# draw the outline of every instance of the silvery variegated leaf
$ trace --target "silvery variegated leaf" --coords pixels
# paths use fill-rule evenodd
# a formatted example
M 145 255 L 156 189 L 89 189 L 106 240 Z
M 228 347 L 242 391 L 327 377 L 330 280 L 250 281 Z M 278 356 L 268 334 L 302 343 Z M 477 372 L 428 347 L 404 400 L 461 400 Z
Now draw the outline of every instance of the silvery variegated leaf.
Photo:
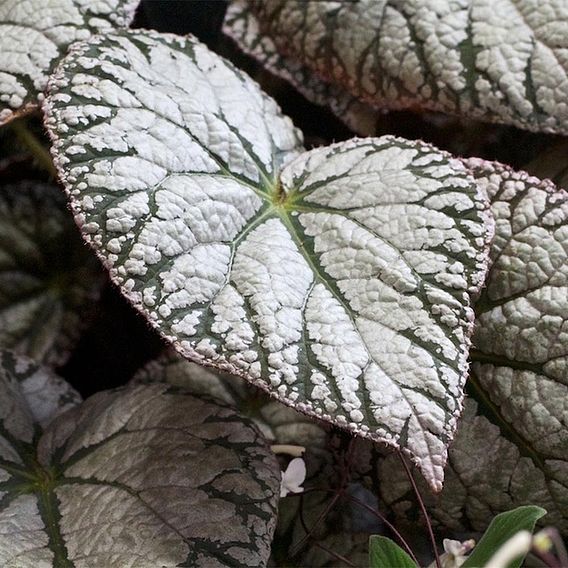
M 253 420 L 268 441 L 277 445 L 294 445 L 308 447 L 321 447 L 325 445 L 327 434 L 321 423 L 317 423 L 306 416 L 276 401 L 272 400 L 261 390 L 252 386 L 241 378 L 193 363 L 182 357 L 173 350 L 168 350 L 156 359 L 150 362 L 137 372 L 130 382 L 134 384 L 145 384 L 161 382 L 176 386 L 200 396 L 209 396 L 237 408 L 240 412 Z
M 99 265 L 85 246 L 66 207 L 65 196 L 59 187 L 44 183 L 27 181 L 0 187 L 0 349 L 10 349 L 50 365 L 59 365 L 65 362 L 72 347 L 88 319 L 87 315 L 99 293 L 105 277 Z
M 22 374 L 18 361 L 13 372 L 0 374 L 0 566 L 7 568 L 95 568 L 115 566 L 120 568 L 266 566 L 275 523 L 280 481 L 279 465 L 255 427 L 231 408 L 203 400 L 164 384 L 135 386 L 99 393 L 55 419 L 42 431 L 35 419 L 17 375 Z
M 455 531 L 484 531 L 496 514 L 523 505 L 535 505 L 546 507 L 548 512 L 546 523 L 556 527 L 564 534 L 568 534 L 568 490 L 566 485 L 565 462 L 558 462 L 559 475 L 551 476 L 515 436 L 501 426 L 500 422 L 480 409 L 476 400 L 468 397 L 454 443 L 450 447 L 444 487 L 441 493 L 435 496 L 428 492 L 423 482 L 417 481 L 434 524 Z M 368 471 L 368 480 L 373 474 L 378 481 L 382 498 L 386 505 L 400 519 L 415 519 L 415 495 L 398 460 L 393 456 L 389 456 L 380 462 L 378 470 Z
M 65 54 L 69 45 L 76 41 L 86 39 L 95 33 L 107 32 L 116 27 L 129 26 L 139 0 L 0 0 L 0 125 L 35 106 L 45 88 L 49 74 L 61 56 Z
M 290 121 L 253 81 L 191 38 L 127 31 L 104 38 L 98 37 L 75 48 L 54 74 L 44 108 L 56 163 L 85 237 L 96 249 L 125 295 L 185 357 L 244 377 L 295 409 L 408 452 L 434 488 L 441 489 L 446 452 L 461 410 L 473 313 L 469 300 L 483 284 L 491 228 L 485 198 L 462 163 L 429 145 L 390 137 L 353 140 L 305 152 Z
M 434 515 L 441 524 L 454 528 L 472 527 L 482 531 L 495 514 L 523 504 L 540 505 L 548 510 L 547 522 L 568 533 L 568 193 L 523 172 L 515 172 L 504 166 L 473 159 L 466 162 L 489 195 L 496 224 L 496 234 L 491 249 L 492 265 L 483 294 L 475 306 L 477 317 L 472 358 L 471 394 L 478 401 L 483 413 L 476 412 L 477 404 L 472 401 L 468 412 L 462 417 L 456 438 L 450 450 L 445 486 L 441 494 L 432 500 Z M 379 485 L 387 502 L 396 503 L 399 511 L 411 505 L 403 496 L 411 489 L 402 479 L 395 460 L 387 460 Z
M 291 61 L 288 76 L 295 84 L 309 68 L 315 76 L 302 91 L 309 96 L 323 92 L 325 87 L 313 87 L 323 80 L 337 85 L 362 101 L 384 109 L 420 108 L 513 125 L 535 131 L 568 133 L 568 60 L 566 56 L 568 29 L 568 4 L 554 0 L 461 0 L 360 0 L 356 2 L 285 0 L 235 0 L 240 6 L 229 10 L 224 30 L 276 73 L 280 65 Z M 243 26 L 257 25 L 261 33 L 259 38 L 244 32 Z M 275 45 L 283 57 L 276 65 L 271 53 L 271 45 Z M 247 9 L 252 12 L 249 22 L 256 19 L 256 24 L 244 23 L 243 12 Z M 338 99 L 348 101 L 348 94 L 341 94 Z
M 297 59 L 287 56 L 279 51 L 271 37 L 262 33 L 254 11 L 249 8 L 248 0 L 232 0 L 228 5 L 222 30 L 248 55 L 254 58 L 273 74 L 289 82 L 310 101 L 321 106 L 329 106 L 333 113 L 346 123 L 353 131 L 361 135 L 374 135 L 377 118 L 377 110 L 347 92 L 342 86 L 322 80 Z
M 50 369 L 43 366 L 28 358 L 6 350 L 0 350 L 0 375 L 7 381 L 11 383 L 19 382 L 19 389 L 31 414 L 34 422 L 43 428 L 56 416 L 76 406 L 81 403 L 81 396 L 73 387 Z

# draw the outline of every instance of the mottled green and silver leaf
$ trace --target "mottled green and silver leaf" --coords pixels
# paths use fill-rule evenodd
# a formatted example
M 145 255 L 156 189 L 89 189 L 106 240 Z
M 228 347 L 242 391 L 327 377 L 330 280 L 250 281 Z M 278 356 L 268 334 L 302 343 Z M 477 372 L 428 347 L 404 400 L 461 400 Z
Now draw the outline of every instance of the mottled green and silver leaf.
M 419 489 L 425 500 L 428 511 L 435 525 L 457 531 L 484 531 L 495 515 L 521 505 L 535 505 L 547 507 L 548 514 L 546 522 L 556 527 L 564 534 L 568 534 L 568 492 L 565 462 L 549 461 L 547 465 L 555 469 L 548 471 L 507 431 L 479 410 L 477 402 L 468 397 L 454 442 L 450 448 L 443 491 L 433 496 L 419 479 Z M 369 470 L 367 477 L 373 476 L 378 480 L 381 496 L 386 505 L 400 519 L 415 518 L 415 495 L 396 456 L 388 456 L 378 463 L 378 470 Z
M 249 8 L 247 0 L 234 0 L 228 5 L 222 30 L 248 55 L 254 58 L 273 74 L 289 82 L 311 102 L 321 106 L 329 106 L 333 113 L 346 123 L 353 131 L 360 135 L 372 135 L 376 132 L 377 110 L 348 93 L 342 86 L 323 81 L 298 60 L 279 52 L 271 37 L 262 33 L 256 15 Z
M 484 412 L 478 415 L 473 400 L 470 409 L 461 419 L 456 439 L 450 451 L 444 491 L 432 501 L 434 517 L 441 523 L 452 528 L 483 530 L 494 515 L 519 505 L 532 504 L 544 507 L 550 512 L 547 521 L 568 533 L 568 194 L 554 185 L 498 164 L 472 159 L 466 162 L 490 198 L 497 231 L 491 249 L 492 265 L 483 294 L 475 306 L 477 317 L 471 356 L 472 361 L 471 392 Z M 381 477 L 381 491 L 388 502 L 399 502 L 398 509 L 410 505 L 402 495 L 411 489 L 404 481 L 394 481 L 400 473 L 395 460 L 389 460 Z
M 266 41 L 273 43 L 284 57 L 282 63 L 293 60 L 289 74 L 294 82 L 298 69 L 310 68 L 315 77 L 310 83 L 322 80 L 338 85 L 362 101 L 383 108 L 420 108 L 513 125 L 530 130 L 563 133 L 568 131 L 568 4 L 555 0 L 362 0 L 354 2 L 287 0 L 245 1 L 255 18 L 262 37 L 255 39 L 242 31 L 243 17 L 235 18 L 231 9 L 225 27 L 249 51 L 261 52 L 256 44 Z M 243 0 L 237 0 L 241 13 Z
M 253 566 L 266 566 L 275 523 L 280 481 L 279 465 L 256 428 L 231 408 L 207 402 L 167 385 L 138 386 L 100 393 L 55 419 L 43 432 L 35 425 L 20 384 L 7 374 L 0 374 L 0 565 L 7 568 L 96 568 L 115 565 L 123 568 Z
M 469 296 L 477 293 L 485 278 L 487 246 L 491 231 L 485 198 L 461 162 L 426 144 L 393 138 L 356 139 L 303 153 L 300 136 L 273 101 L 262 93 L 253 81 L 194 40 L 149 32 L 124 32 L 77 46 L 53 77 L 44 108 L 58 168 L 85 238 L 96 248 L 125 295 L 188 358 L 242 376 L 298 410 L 408 452 L 436 490 L 441 488 L 446 451 L 460 413 L 473 317 Z
M 97 299 L 104 280 L 99 264 L 84 244 L 66 207 L 64 192 L 55 185 L 36 182 L 22 182 L 12 185 L 0 186 L 0 349 L 11 349 L 51 366 L 64 363 L 88 318 L 86 317 Z
M 115 28 L 128 26 L 132 20 L 139 0 L 0 0 L 0 125 L 36 106 L 39 98 L 41 100 L 50 73 L 73 42 L 86 39 L 96 33 L 107 32 Z
M 252 419 L 265 437 L 273 444 L 321 447 L 325 445 L 327 433 L 322 424 L 315 422 L 303 414 L 276 401 L 272 400 L 261 390 L 250 385 L 240 377 L 217 371 L 188 361 L 173 350 L 169 349 L 156 359 L 150 362 L 137 372 L 130 382 L 132 384 L 150 384 L 156 382 L 161 382 L 179 387 L 198 396 L 209 396 L 238 409 L 240 413 Z

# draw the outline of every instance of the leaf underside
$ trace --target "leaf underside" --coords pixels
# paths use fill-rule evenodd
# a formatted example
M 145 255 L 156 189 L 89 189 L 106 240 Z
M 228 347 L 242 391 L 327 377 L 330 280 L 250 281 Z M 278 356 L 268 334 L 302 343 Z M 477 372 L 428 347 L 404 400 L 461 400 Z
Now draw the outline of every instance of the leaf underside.
M 207 402 L 163 384 L 130 387 L 100 393 L 55 419 L 43 432 L 34 421 L 16 375 L 21 374 L 22 361 L 3 357 L 0 372 L 0 385 L 3 395 L 0 401 L 0 564 L 7 568 L 62 568 L 112 566 L 144 568 L 167 567 L 266 566 L 276 518 L 280 476 L 278 464 L 255 427 L 229 407 Z
M 98 263 L 85 246 L 67 210 L 64 193 L 55 185 L 36 182 L 22 182 L 0 187 L 0 347 L 13 350 L 50 365 L 60 365 L 64 363 L 88 318 L 89 313 L 104 281 L 104 275 Z
M 568 63 L 564 55 L 568 33 L 568 5 L 551 0 L 537 2 L 505 0 L 459 2 L 423 0 L 362 0 L 354 3 L 306 2 L 299 0 L 272 0 L 264 3 L 251 0 L 234 0 L 225 20 L 225 30 L 244 50 L 257 58 L 273 72 L 290 80 L 309 98 L 320 104 L 328 92 L 336 97 L 331 109 L 358 131 L 368 130 L 369 112 L 362 103 L 359 109 L 351 102 L 352 97 L 381 108 L 419 108 L 518 126 L 529 130 L 562 133 L 568 133 Z M 261 34 L 250 33 L 255 27 Z
M 38 98 L 45 88 L 49 74 L 61 56 L 65 54 L 69 45 L 75 41 L 88 39 L 93 33 L 106 32 L 116 27 L 128 26 L 133 19 L 138 0 L 98 0 L 94 2 L 83 0 L 51 0 L 47 2 L 40 0 L 1 0 L 0 5 L 0 125 L 35 106 Z
M 462 164 L 428 145 L 391 138 L 354 140 L 302 153 L 299 134 L 274 103 L 250 79 L 192 39 L 146 32 L 125 32 L 78 46 L 54 75 L 44 108 L 54 145 L 54 156 L 85 238 L 96 248 L 123 292 L 185 357 L 243 376 L 299 410 L 408 452 L 435 489 L 441 488 L 447 446 L 460 413 L 472 316 L 469 297 L 481 287 L 486 269 L 486 242 L 490 236 L 485 199 Z

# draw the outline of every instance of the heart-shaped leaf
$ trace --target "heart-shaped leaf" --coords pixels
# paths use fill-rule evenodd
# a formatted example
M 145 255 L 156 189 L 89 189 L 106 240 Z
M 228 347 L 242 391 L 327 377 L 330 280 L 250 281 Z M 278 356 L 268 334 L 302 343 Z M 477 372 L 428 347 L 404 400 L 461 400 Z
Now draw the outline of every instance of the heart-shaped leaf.
M 194 40 L 147 32 L 127 32 L 95 39 L 75 49 L 56 72 L 44 108 L 53 142 L 55 159 L 85 238 L 96 247 L 122 291 L 186 357 L 242 376 L 296 409 L 408 452 L 435 489 L 441 489 L 446 452 L 460 412 L 467 369 L 468 340 L 473 318 L 469 295 L 477 293 L 485 276 L 487 241 L 490 235 L 485 199 L 462 163 L 428 145 L 394 138 L 355 140 L 302 153 L 298 131 L 254 82 Z
M 440 1 L 434 4 L 429 0 L 360 0 L 356 2 L 306 2 L 302 0 L 275 0 L 263 2 L 252 0 L 235 0 L 239 6 L 235 11 L 229 10 L 225 27 L 229 34 L 274 71 L 291 61 L 287 75 L 294 82 L 309 70 L 315 75 L 302 90 L 307 95 L 314 93 L 316 102 L 325 88 L 317 84 L 322 79 L 343 88 L 362 101 L 390 109 L 421 108 L 513 125 L 535 131 L 568 133 L 568 61 L 565 56 L 568 33 L 568 5 L 554 0 L 542 0 L 537 4 L 527 1 L 497 0 L 493 3 Z M 349 105 L 332 103 L 349 122 Z M 256 26 L 261 33 L 257 35 L 246 33 L 243 27 Z M 273 44 L 283 57 L 277 61 L 271 56 Z M 339 95 L 339 101 L 348 102 L 348 95 Z
M 84 40 L 94 33 L 109 31 L 115 27 L 129 26 L 139 0 L 101 0 L 94 2 L 82 0 L 1 0 L 0 5 L 0 124 L 35 106 L 38 98 L 46 85 L 48 76 L 61 56 L 65 54 L 69 45 L 78 40 Z
M 26 568 L 114 566 L 144 568 L 189 566 L 265 566 L 275 523 L 280 481 L 279 466 L 267 445 L 250 422 L 227 407 L 202 400 L 163 384 L 125 388 L 98 394 L 55 419 L 43 432 L 35 421 L 16 375 L 22 373 L 18 360 L 13 373 L 5 373 L 4 357 L 0 373 L 0 566 Z
M 65 196 L 61 189 L 53 185 L 35 182 L 22 182 L 0 187 L 0 349 L 9 348 L 50 365 L 59 365 L 65 362 L 70 350 L 88 319 L 87 315 L 94 301 L 98 298 L 104 275 L 96 261 L 85 246 L 65 206 Z
M 471 392 L 481 405 L 484 412 L 477 417 L 475 403 L 462 418 L 457 437 L 451 449 L 445 489 L 433 503 L 433 514 L 442 523 L 453 528 L 483 529 L 495 513 L 521 505 L 536 504 L 550 511 L 547 521 L 568 532 L 568 193 L 523 172 L 515 172 L 502 165 L 470 159 L 467 163 L 490 197 L 496 224 L 496 233 L 491 250 L 492 265 L 486 287 L 476 306 L 477 319 L 472 360 Z M 391 467 L 397 468 L 396 462 L 389 460 L 384 469 L 381 486 L 388 502 L 398 501 L 399 511 L 405 508 L 402 497 L 410 488 Z

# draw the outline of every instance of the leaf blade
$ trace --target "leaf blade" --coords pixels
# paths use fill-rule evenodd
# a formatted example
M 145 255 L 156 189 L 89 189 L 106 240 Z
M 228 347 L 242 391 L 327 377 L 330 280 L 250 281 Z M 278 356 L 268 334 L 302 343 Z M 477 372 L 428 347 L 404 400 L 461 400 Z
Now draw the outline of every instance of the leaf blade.
M 49 73 L 55 66 L 59 58 L 65 54 L 70 44 L 80 39 L 85 39 L 94 33 L 106 31 L 113 26 L 121 27 L 129 25 L 133 18 L 138 0 L 114 0 L 96 5 L 72 0 L 58 0 L 46 6 L 36 0 L 5 0 L 0 7 L 0 73 L 2 80 L 0 91 L 0 125 L 37 107 L 37 98 L 46 86 Z
M 256 56 L 270 69 L 297 85 L 298 79 L 305 82 L 297 87 L 314 102 L 332 94 L 335 100 L 327 102 L 347 124 L 358 126 L 357 114 L 363 119 L 363 132 L 368 124 L 365 109 L 357 109 L 349 99 L 356 96 L 360 103 L 391 109 L 419 108 L 511 125 L 535 131 L 566 133 L 568 128 L 565 114 L 559 110 L 565 103 L 564 92 L 554 92 L 548 68 L 565 83 L 568 70 L 560 47 L 551 44 L 552 28 L 565 35 L 568 25 L 568 10 L 550 1 L 539 4 L 539 10 L 501 0 L 492 11 L 481 5 L 455 5 L 448 1 L 438 5 L 435 11 L 426 0 L 417 0 L 400 4 L 367 0 L 350 7 L 319 3 L 306 7 L 301 0 L 258 3 L 251 0 L 236 0 L 236 6 L 228 11 L 224 31 L 242 45 L 243 50 Z M 507 56 L 497 55 L 505 44 Z M 259 30 L 260 34 L 249 33 L 251 26 Z
M 498 549 L 517 533 L 522 530 L 526 530 L 532 533 L 538 520 L 546 514 L 546 510 L 540 507 L 532 506 L 523 506 L 510 511 L 499 514 L 494 518 L 486 531 L 472 552 L 462 566 L 465 568 L 474 568 L 478 566 L 483 566 L 488 562 Z M 520 568 L 524 559 L 524 555 L 509 563 L 508 568 Z
M 486 201 L 461 163 L 429 145 L 393 138 L 354 140 L 302 153 L 301 138 L 274 103 L 251 80 L 192 39 L 139 31 L 92 39 L 65 59 L 54 79 L 44 107 L 55 148 L 56 160 L 86 239 L 96 247 L 125 295 L 189 359 L 240 375 L 303 412 L 403 450 L 415 459 L 434 488 L 440 489 L 447 449 L 460 411 L 472 314 L 469 297 L 479 290 L 486 270 L 486 245 L 491 233 Z M 336 315 L 341 334 L 326 319 L 326 310 Z M 411 234 L 414 224 L 420 226 L 419 236 Z
M 407 553 L 389 538 L 378 535 L 374 535 L 369 538 L 369 559 L 371 568 L 415 568 L 417 566 Z

